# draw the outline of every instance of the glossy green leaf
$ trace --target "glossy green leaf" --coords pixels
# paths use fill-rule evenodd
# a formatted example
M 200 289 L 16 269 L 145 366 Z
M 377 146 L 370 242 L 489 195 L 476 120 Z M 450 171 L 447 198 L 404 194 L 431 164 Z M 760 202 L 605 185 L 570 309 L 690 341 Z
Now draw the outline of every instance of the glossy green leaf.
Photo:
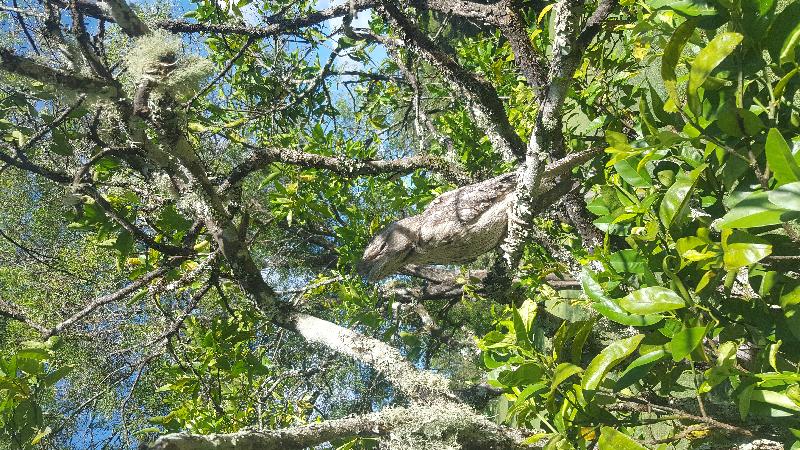
M 738 203 L 727 213 L 717 225 L 718 229 L 739 228 L 751 228 L 779 224 L 783 222 L 781 216 L 787 211 L 771 203 L 768 192 L 753 192 Z
M 782 185 L 768 192 L 768 200 L 775 205 L 783 209 L 793 211 L 800 211 L 800 182 L 795 182 Z
M 691 66 L 687 93 L 690 107 L 695 114 L 699 114 L 700 110 L 700 102 L 698 96 L 698 90 L 703 84 L 712 72 L 726 57 L 730 55 L 743 39 L 742 34 L 731 32 L 723 32 L 716 35 L 697 55 Z
M 699 345 L 706 333 L 706 326 L 701 326 L 699 327 L 686 327 L 674 335 L 670 343 L 670 347 L 674 362 L 675 361 L 679 361 L 685 358 Z
M 767 243 L 756 243 L 758 242 L 748 243 L 740 242 L 738 243 L 731 243 L 724 247 L 724 268 L 729 271 L 738 269 L 749 265 L 759 261 L 772 253 L 772 245 Z
M 580 367 L 570 363 L 561 363 L 555 369 L 552 381 L 550 388 L 550 395 L 558 388 L 558 386 L 570 377 L 583 371 L 584 370 Z
M 652 179 L 645 169 L 637 171 L 637 160 L 633 159 L 625 159 L 627 160 L 618 161 L 614 166 L 615 169 L 625 182 L 636 188 L 643 188 L 652 186 Z
M 663 349 L 658 349 L 642 355 L 629 364 L 620 376 L 614 387 L 614 391 L 619 391 L 632 385 L 646 375 L 655 363 L 669 355 L 667 351 Z
M 795 50 L 800 40 L 800 23 L 798 23 L 785 40 L 780 51 L 779 60 L 781 64 L 785 64 L 793 62 L 795 59 Z
M 685 301 L 680 296 L 670 289 L 658 286 L 651 286 L 634 291 L 629 294 L 620 300 L 620 306 L 627 311 L 633 314 L 639 314 L 641 315 L 654 314 L 679 309 L 685 307 Z
M 603 426 L 601 429 L 601 433 L 598 442 L 598 450 L 647 450 L 646 448 L 638 443 L 628 436 L 613 428 Z
M 800 181 L 800 168 L 795 160 L 790 148 L 778 129 L 772 128 L 768 132 L 765 150 L 766 152 L 768 166 L 780 184 L 790 183 Z
M 711 4 L 703 0 L 679 0 L 675 1 L 667 0 L 648 0 L 647 3 L 651 8 L 656 9 L 668 8 L 687 16 L 708 16 L 717 14 L 717 9 Z
M 668 94 L 669 98 L 663 109 L 669 112 L 675 112 L 679 103 L 676 81 L 677 80 L 676 67 L 686 44 L 694 32 L 697 25 L 697 19 L 689 19 L 680 25 L 674 32 L 664 49 L 661 65 L 661 76 Z
M 800 407 L 788 397 L 785 394 L 769 390 L 754 389 L 750 397 L 751 401 L 756 401 L 773 405 L 783 409 L 795 412 L 800 412 Z
M 524 363 L 513 370 L 504 372 L 498 377 L 498 381 L 507 386 L 516 386 L 532 384 L 540 379 L 543 372 L 541 367 L 534 363 Z
M 593 302 L 592 308 L 608 319 L 621 324 L 631 326 L 646 326 L 651 325 L 663 320 L 663 316 L 657 315 L 645 315 L 647 316 L 629 314 L 611 299 L 606 296 L 601 286 L 589 274 L 585 273 L 581 278 L 582 287 L 584 291 Z
M 773 91 L 773 95 L 774 95 L 776 99 L 780 99 L 785 89 L 788 84 L 796 74 L 800 71 L 800 67 L 796 67 L 788 73 L 782 77 L 776 85 Z
M 659 209 L 659 218 L 664 227 L 668 229 L 674 224 L 678 224 L 685 219 L 686 213 L 693 189 L 699 176 L 705 168 L 705 164 L 688 173 L 681 174 L 666 192 L 661 202 Z
M 602 350 L 590 363 L 587 367 L 583 376 L 581 386 L 584 391 L 593 391 L 598 387 L 608 371 L 614 367 L 636 350 L 644 335 L 639 334 L 629 338 L 618 340 L 614 342 Z
M 647 260 L 637 251 L 633 249 L 625 249 L 612 254 L 609 259 L 609 263 L 616 272 L 623 273 L 629 273 L 642 274 L 646 272 L 647 268 Z
M 787 2 L 787 4 L 779 14 L 775 18 L 769 29 L 768 34 L 764 40 L 764 46 L 768 49 L 770 56 L 774 62 L 780 61 L 780 54 L 789 37 L 800 21 L 800 4 L 796 2 Z

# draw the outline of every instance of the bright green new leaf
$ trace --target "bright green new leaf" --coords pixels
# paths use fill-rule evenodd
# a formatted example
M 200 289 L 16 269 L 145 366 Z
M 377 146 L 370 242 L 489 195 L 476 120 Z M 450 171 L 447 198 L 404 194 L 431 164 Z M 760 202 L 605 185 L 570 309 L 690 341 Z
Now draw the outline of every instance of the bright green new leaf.
M 688 173 L 685 173 L 679 176 L 666 192 L 661 202 L 659 209 L 659 217 L 664 227 L 668 229 L 674 224 L 678 224 L 685 218 L 685 214 L 688 208 L 689 201 L 696 182 L 699 176 L 705 168 L 705 164 Z
M 627 311 L 633 314 L 640 314 L 642 315 L 659 313 L 679 309 L 685 307 L 685 301 L 680 296 L 670 289 L 658 286 L 653 286 L 640 289 L 632 292 L 620 300 L 620 306 Z
M 733 243 L 726 246 L 724 252 L 724 268 L 729 271 L 738 269 L 749 265 L 759 261 L 772 253 L 772 245 L 763 243 Z
M 656 315 L 633 315 L 628 313 L 612 300 L 605 295 L 601 286 L 588 273 L 584 273 L 581 279 L 582 287 L 587 296 L 593 301 L 592 308 L 610 320 L 624 325 L 633 326 L 645 326 L 654 324 L 662 320 L 664 316 Z
M 768 192 L 753 192 L 738 203 L 727 213 L 717 225 L 718 229 L 739 228 L 751 228 L 779 224 L 783 222 L 781 216 L 787 211 L 771 203 Z
M 688 327 L 683 329 L 674 335 L 670 343 L 671 350 L 674 361 L 680 361 L 689 355 L 699 345 L 706 333 L 706 328 L 704 325 L 699 327 Z
M 646 450 L 646 448 L 638 443 L 628 436 L 613 428 L 607 427 L 602 427 L 600 437 L 598 441 L 598 450 Z
M 558 386 L 570 377 L 583 371 L 580 367 L 570 363 L 561 363 L 555 369 L 552 381 L 550 388 L 550 396 L 558 387 Z
M 795 27 L 789 34 L 782 46 L 780 53 L 779 60 L 781 64 L 785 64 L 793 62 L 795 59 L 795 50 L 800 40 L 800 22 Z
M 800 182 L 795 182 L 782 185 L 768 192 L 768 200 L 775 205 L 783 209 L 793 211 L 800 211 Z
M 800 181 L 800 168 L 795 160 L 790 148 L 780 132 L 776 128 L 771 128 L 768 133 L 765 147 L 768 166 L 780 184 L 790 183 Z
M 780 79 L 776 85 L 773 91 L 773 95 L 774 95 L 776 99 L 780 99 L 786 87 L 793 77 L 800 71 L 800 67 L 796 67 Z
M 49 435 L 52 431 L 51 427 L 48 426 L 43 429 L 38 431 L 37 433 L 32 439 L 30 443 L 34 445 L 38 444 L 42 439 Z
M 687 93 L 690 107 L 695 114 L 699 114 L 700 110 L 700 102 L 698 96 L 698 90 L 703 84 L 711 73 L 726 57 L 730 55 L 743 39 L 742 34 L 731 32 L 723 32 L 714 37 L 698 54 L 691 66 Z
M 684 15 L 691 16 L 707 16 L 717 14 L 716 8 L 703 0 L 679 0 L 675 1 L 671 0 L 650 0 L 646 2 L 651 8 L 656 9 L 669 8 Z
M 757 389 L 752 392 L 750 397 L 751 401 L 756 401 L 770 404 L 789 411 L 800 412 L 800 408 L 797 404 L 784 394 L 778 392 L 767 390 Z
M 589 364 L 583 376 L 581 386 L 584 391 L 594 391 L 604 378 L 607 372 L 617 365 L 634 351 L 644 337 L 643 333 L 628 338 L 616 341 L 611 344 L 600 352 Z
M 680 25 L 673 34 L 664 49 L 661 66 L 661 75 L 669 98 L 664 106 L 664 110 L 668 112 L 674 112 L 678 110 L 677 106 L 679 102 L 676 83 L 677 78 L 676 73 L 676 68 L 682 52 L 686 44 L 693 33 L 697 25 L 697 19 L 689 19 Z

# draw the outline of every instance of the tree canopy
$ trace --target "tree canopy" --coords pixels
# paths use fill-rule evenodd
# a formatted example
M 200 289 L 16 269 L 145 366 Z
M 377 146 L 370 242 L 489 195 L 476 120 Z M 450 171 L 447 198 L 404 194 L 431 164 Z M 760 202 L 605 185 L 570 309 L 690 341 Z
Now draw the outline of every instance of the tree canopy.
M 799 449 L 800 440 L 800 2 L 793 0 L 561 0 L 554 2 L 453 0 L 211 1 L 148 4 L 111 0 L 16 0 L 0 7 L 0 416 L 0 449 L 392 449 Z

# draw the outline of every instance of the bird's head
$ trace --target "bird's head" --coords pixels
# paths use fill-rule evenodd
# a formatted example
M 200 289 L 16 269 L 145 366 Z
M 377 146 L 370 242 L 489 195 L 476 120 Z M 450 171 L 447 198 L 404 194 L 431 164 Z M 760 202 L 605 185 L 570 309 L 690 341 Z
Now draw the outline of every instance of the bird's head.
M 392 223 L 372 239 L 365 249 L 362 259 L 358 264 L 357 269 L 360 275 L 367 277 L 369 282 L 376 282 L 394 273 L 407 264 L 407 257 L 412 251 L 419 235 L 419 223 L 418 216 L 412 216 Z

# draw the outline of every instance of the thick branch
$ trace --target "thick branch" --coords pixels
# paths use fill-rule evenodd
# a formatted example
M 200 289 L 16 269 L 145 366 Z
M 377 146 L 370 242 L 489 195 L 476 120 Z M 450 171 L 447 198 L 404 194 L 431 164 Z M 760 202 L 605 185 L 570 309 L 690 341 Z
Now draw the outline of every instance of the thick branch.
M 0 151 L 0 160 L 11 166 L 15 167 L 22 170 L 40 175 L 58 184 L 67 184 L 71 182 L 72 178 L 62 172 L 58 172 L 33 163 L 26 159 L 18 159 L 13 157 L 2 151 Z
M 124 0 L 104 0 L 104 3 L 108 6 L 110 14 L 114 20 L 120 27 L 124 33 L 132 37 L 147 35 L 150 31 L 147 26 Z
M 552 54 L 548 86 L 542 97 L 533 132 L 527 148 L 526 159 L 518 174 L 516 193 L 516 199 L 509 222 L 508 235 L 504 244 L 505 258 L 508 267 L 513 270 L 520 259 L 524 245 L 529 240 L 531 219 L 533 215 L 533 204 L 537 198 L 545 170 L 545 162 L 553 150 L 562 149 L 564 137 L 561 128 L 561 109 L 566 97 L 572 77 L 582 56 L 582 50 L 576 50 L 577 24 L 580 16 L 581 2 L 574 0 L 561 0 L 554 8 L 554 32 Z
M 355 177 L 365 175 L 394 174 L 406 174 L 419 169 L 428 169 L 442 174 L 447 178 L 459 184 L 471 181 L 470 177 L 458 168 L 443 160 L 434 156 L 426 155 L 418 155 L 391 160 L 350 160 L 331 156 L 327 156 L 286 148 L 262 148 L 249 146 L 254 152 L 247 161 L 234 168 L 222 188 L 224 190 L 235 185 L 252 172 L 259 170 L 274 162 L 280 162 L 310 168 L 324 169 L 345 177 Z
M 13 51 L 6 48 L 0 48 L 0 69 L 12 73 L 66 89 L 108 97 L 116 97 L 120 94 L 117 88 L 104 81 L 98 79 L 65 73 L 39 63 L 29 58 L 17 55 Z
M 303 313 L 295 313 L 282 320 L 281 325 L 298 333 L 309 342 L 317 343 L 337 352 L 351 357 L 374 369 L 385 376 L 395 387 L 406 395 L 413 401 L 455 400 L 455 396 L 447 386 L 447 381 L 438 374 L 420 371 L 404 358 L 397 349 L 379 340 L 361 334 L 328 321 Z
M 516 431 L 499 426 L 473 411 L 462 403 L 439 402 L 431 405 L 391 408 L 386 408 L 379 412 L 353 417 L 325 421 L 308 425 L 268 431 L 242 431 L 230 434 L 198 435 L 179 433 L 163 436 L 147 448 L 151 450 L 245 450 L 268 449 L 297 450 L 308 448 L 336 439 L 359 437 L 370 437 L 387 438 L 387 449 L 414 449 L 431 448 L 435 441 L 429 430 L 434 426 L 442 436 L 453 437 L 460 448 L 471 450 L 512 450 L 532 447 L 523 443 L 524 436 Z

